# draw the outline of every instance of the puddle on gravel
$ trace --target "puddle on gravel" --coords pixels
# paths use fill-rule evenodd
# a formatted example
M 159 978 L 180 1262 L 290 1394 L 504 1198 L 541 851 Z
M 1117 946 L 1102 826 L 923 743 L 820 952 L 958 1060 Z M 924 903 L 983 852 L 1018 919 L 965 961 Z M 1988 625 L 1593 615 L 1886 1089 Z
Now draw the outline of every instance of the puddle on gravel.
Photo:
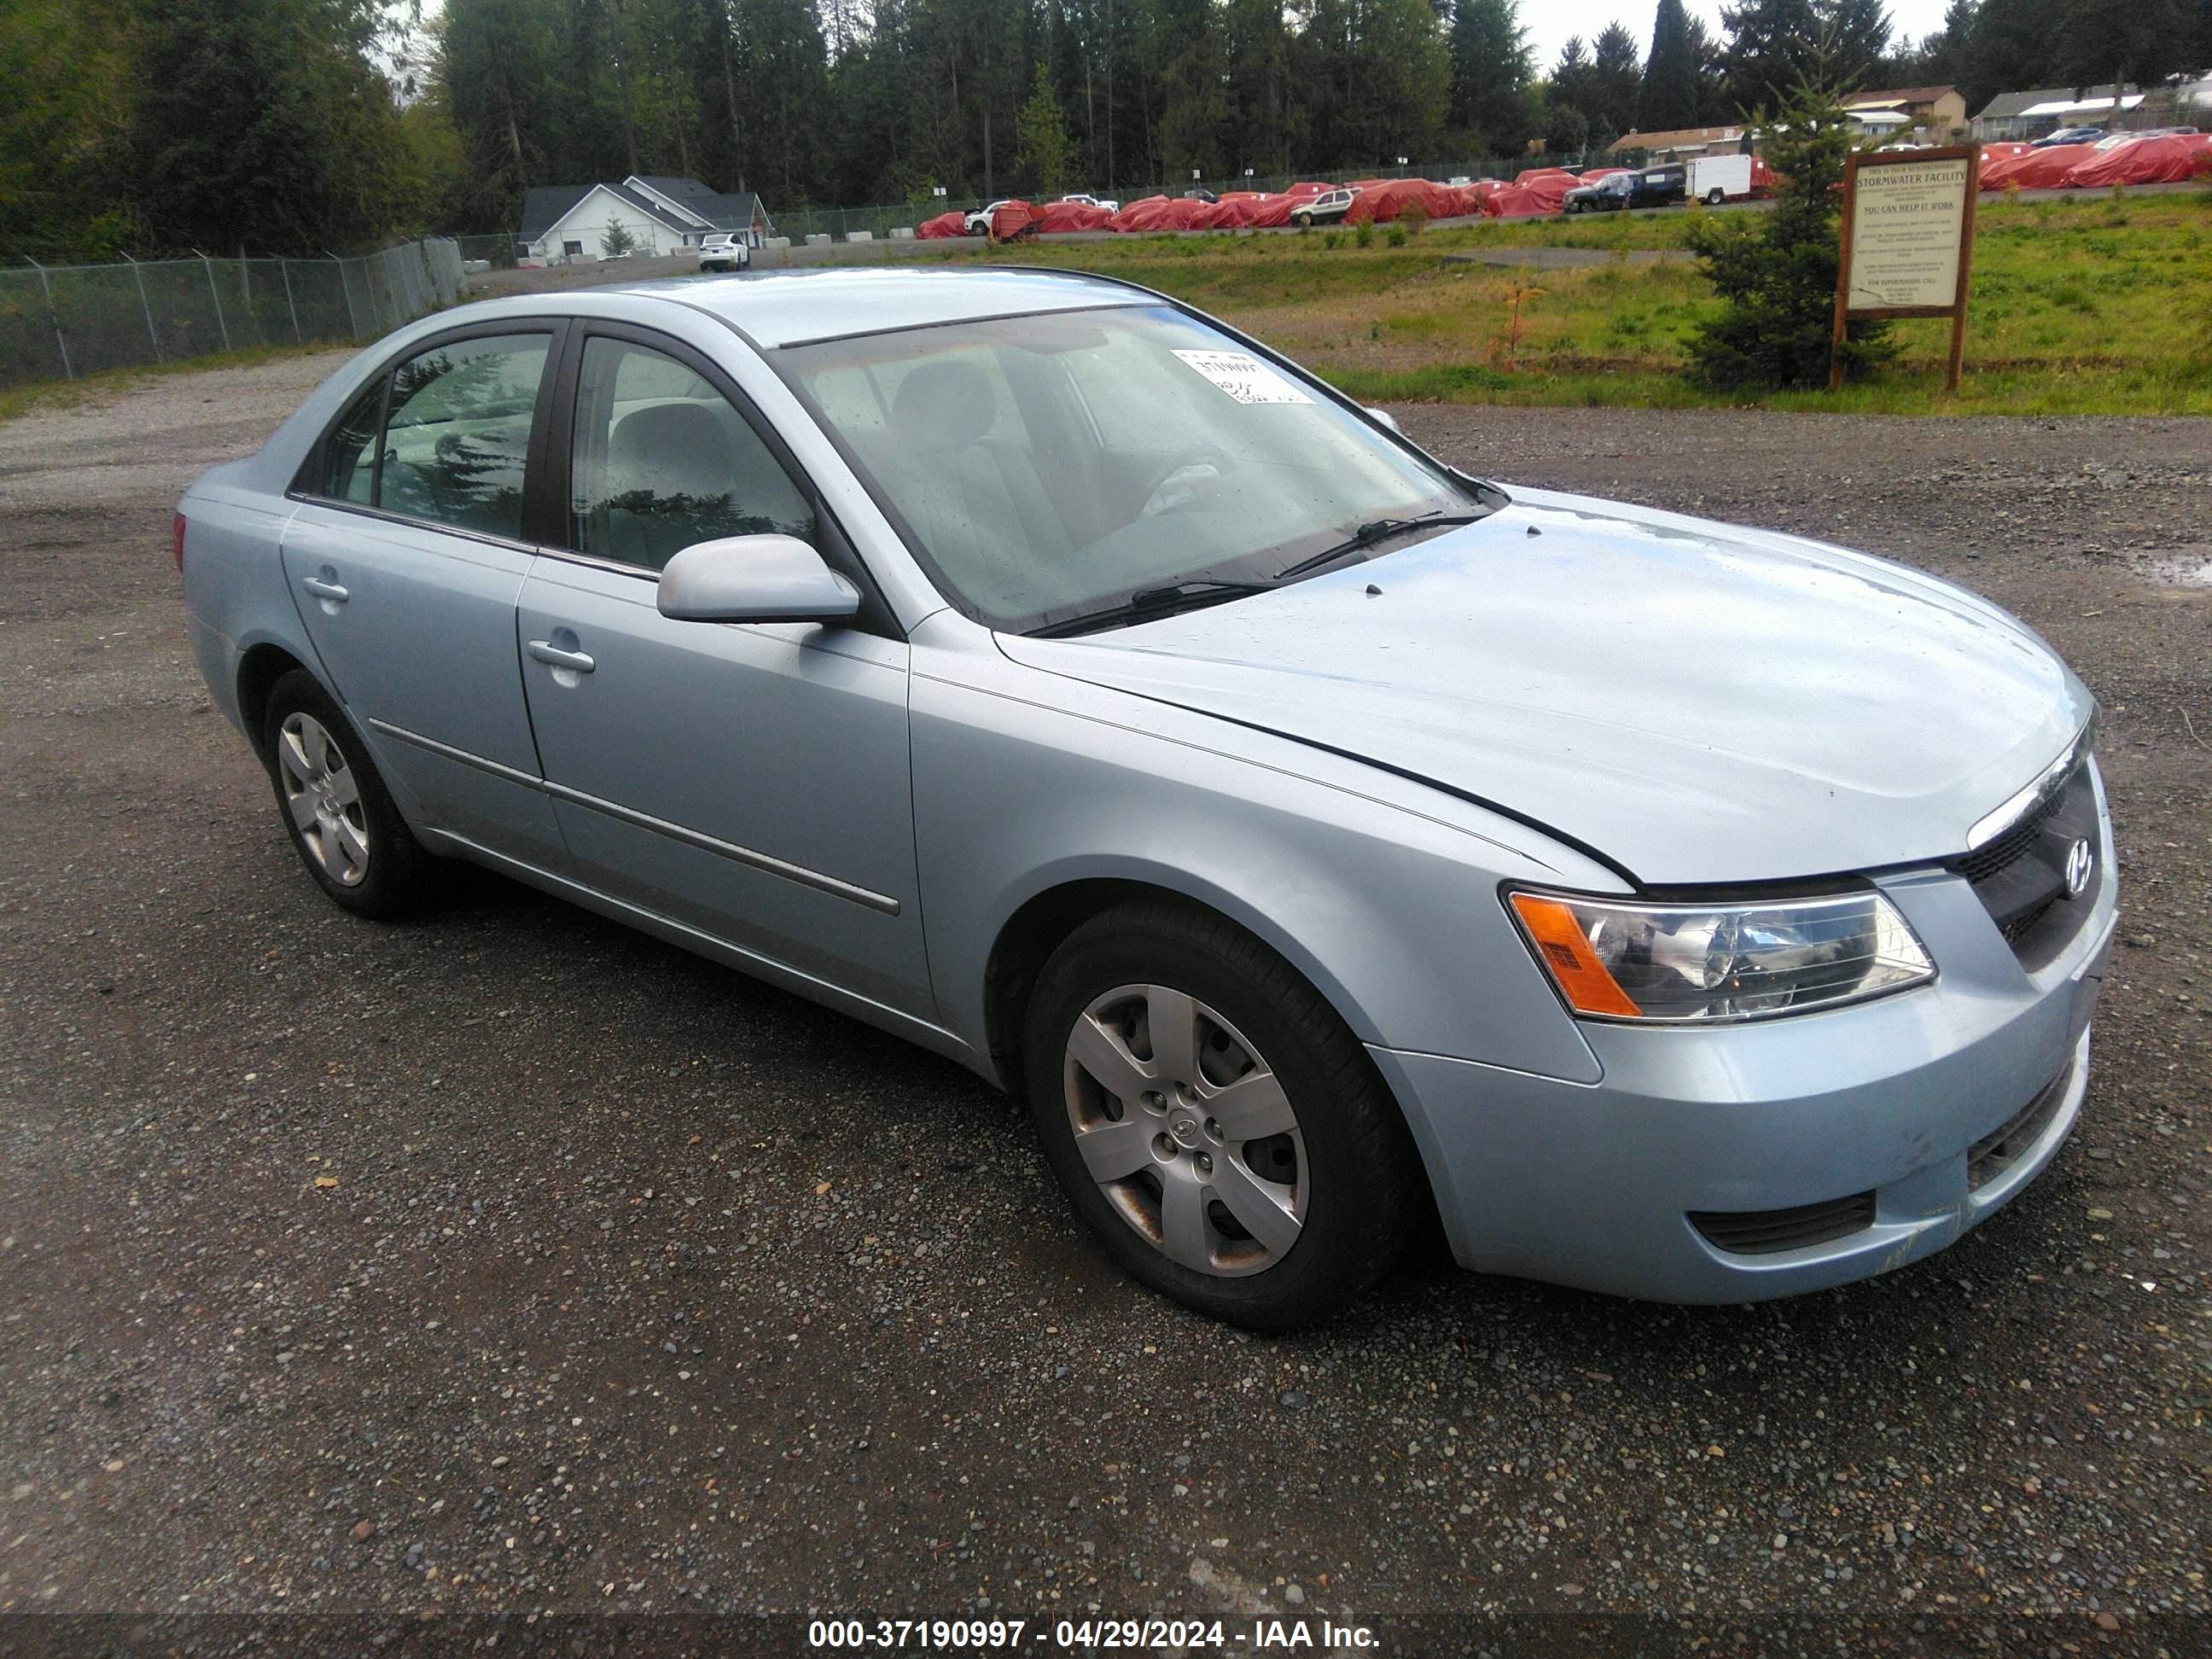
M 2178 553 L 2147 561 L 2142 569 L 2151 580 L 2160 584 L 2191 586 L 2212 586 L 2212 546 L 2184 548 Z

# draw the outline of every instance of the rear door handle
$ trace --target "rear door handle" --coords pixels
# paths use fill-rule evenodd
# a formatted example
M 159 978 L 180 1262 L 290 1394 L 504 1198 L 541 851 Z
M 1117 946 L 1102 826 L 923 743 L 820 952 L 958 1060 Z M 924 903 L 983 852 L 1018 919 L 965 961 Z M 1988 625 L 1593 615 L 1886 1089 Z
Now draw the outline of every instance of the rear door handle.
M 545 641 L 531 641 L 526 645 L 527 652 L 533 659 L 557 668 L 565 668 L 579 674 L 590 673 L 596 668 L 594 659 L 589 655 L 579 651 L 563 650 Z
M 311 595 L 334 604 L 343 604 L 349 598 L 348 589 L 337 582 L 317 577 L 302 578 L 301 586 Z

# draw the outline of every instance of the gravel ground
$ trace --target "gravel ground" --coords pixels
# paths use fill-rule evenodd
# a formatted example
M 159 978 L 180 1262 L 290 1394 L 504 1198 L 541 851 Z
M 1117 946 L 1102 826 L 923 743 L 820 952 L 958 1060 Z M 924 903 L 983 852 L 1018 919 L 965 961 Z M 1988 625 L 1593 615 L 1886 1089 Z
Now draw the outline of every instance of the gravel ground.
M 1704 1634 L 1759 1621 L 1763 1650 L 2206 1650 L 2206 1179 L 2212 827 L 2212 422 L 1932 421 L 1409 407 L 1407 429 L 1447 456 L 1503 478 L 1607 493 L 1852 541 L 1969 582 L 2028 617 L 2103 698 L 2130 913 L 2105 1003 L 2083 1129 L 2037 1188 L 1945 1255 L 1871 1284 L 1753 1309 L 1667 1310 L 1419 1266 L 1326 1332 L 1269 1340 L 1201 1322 L 1124 1283 L 1079 1239 L 1010 1103 L 961 1072 L 870 1030 L 492 878 L 466 879 L 448 908 L 401 927 L 342 917 L 297 869 L 257 768 L 204 696 L 187 654 L 166 542 L 171 503 L 198 467 L 250 450 L 336 356 L 205 374 L 0 426 L 0 1612 L 788 1610 L 900 1615 L 1492 1612 L 1574 1616 L 1553 1650 L 1633 1630 Z

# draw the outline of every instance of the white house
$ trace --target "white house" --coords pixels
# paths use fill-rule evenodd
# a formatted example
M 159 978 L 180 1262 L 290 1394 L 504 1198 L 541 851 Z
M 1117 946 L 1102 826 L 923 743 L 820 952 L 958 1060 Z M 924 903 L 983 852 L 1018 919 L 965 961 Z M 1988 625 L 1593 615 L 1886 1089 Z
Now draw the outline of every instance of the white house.
M 628 252 L 644 256 L 672 254 L 696 246 L 708 234 L 723 231 L 744 235 L 749 246 L 757 248 L 774 227 L 757 194 L 723 194 L 695 179 L 661 176 L 633 175 L 618 183 L 534 187 L 526 191 L 516 251 L 519 264 L 557 264 L 605 259 L 627 238 Z

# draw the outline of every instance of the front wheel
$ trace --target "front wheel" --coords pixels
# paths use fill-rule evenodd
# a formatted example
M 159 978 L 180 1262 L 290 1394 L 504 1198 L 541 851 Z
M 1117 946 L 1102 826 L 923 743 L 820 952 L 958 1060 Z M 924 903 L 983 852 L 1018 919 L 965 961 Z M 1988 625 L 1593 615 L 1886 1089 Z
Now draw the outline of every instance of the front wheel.
M 1301 229 L 1310 229 L 1314 222 L 1313 216 L 1309 213 L 1303 213 L 1295 216 L 1295 222 Z
M 1419 1210 L 1417 1163 L 1405 1124 L 1360 1044 L 1322 998 L 1276 953 L 1223 918 L 1168 902 L 1119 906 L 1079 927 L 1048 961 L 1031 998 L 1024 1050 L 1025 1089 L 1048 1162 L 1085 1224 L 1114 1258 L 1136 1278 L 1200 1312 L 1253 1328 L 1284 1329 L 1328 1316 L 1365 1291 L 1399 1256 Z

